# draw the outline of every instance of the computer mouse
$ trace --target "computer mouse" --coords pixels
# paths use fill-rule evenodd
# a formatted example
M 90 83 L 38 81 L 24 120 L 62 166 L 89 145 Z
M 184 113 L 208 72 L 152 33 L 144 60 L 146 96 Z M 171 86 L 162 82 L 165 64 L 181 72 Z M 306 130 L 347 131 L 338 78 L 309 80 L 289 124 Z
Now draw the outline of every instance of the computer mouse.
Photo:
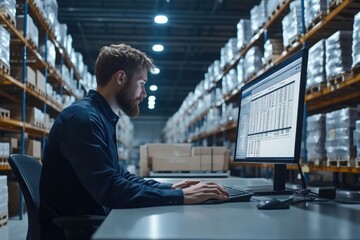
M 258 209 L 289 209 L 289 205 L 276 199 L 270 199 L 266 200 L 263 200 L 258 203 L 257 206 Z

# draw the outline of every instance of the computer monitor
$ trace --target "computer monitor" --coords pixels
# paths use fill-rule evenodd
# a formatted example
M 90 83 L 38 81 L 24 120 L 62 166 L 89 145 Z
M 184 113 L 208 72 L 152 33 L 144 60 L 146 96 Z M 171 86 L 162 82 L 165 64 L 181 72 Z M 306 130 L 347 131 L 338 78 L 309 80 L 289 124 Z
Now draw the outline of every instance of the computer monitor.
M 240 95 L 240 99 L 234 162 L 241 162 L 270 163 L 275 163 L 274 181 L 272 189 L 253 188 L 250 186 L 251 190 L 259 194 L 268 194 L 285 193 L 286 169 L 286 164 L 295 164 L 299 162 L 301 143 L 303 120 L 305 90 L 307 67 L 307 49 L 302 49 L 246 84 L 241 88 Z

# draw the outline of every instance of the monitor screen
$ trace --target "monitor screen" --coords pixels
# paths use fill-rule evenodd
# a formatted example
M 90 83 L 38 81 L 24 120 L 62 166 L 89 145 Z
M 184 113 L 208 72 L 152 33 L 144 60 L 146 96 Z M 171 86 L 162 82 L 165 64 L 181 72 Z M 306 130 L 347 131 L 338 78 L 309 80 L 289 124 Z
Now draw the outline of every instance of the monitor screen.
M 296 53 L 243 86 L 240 92 L 240 98 L 237 134 L 234 162 L 288 163 L 298 163 L 300 154 L 303 119 L 304 102 L 306 79 L 307 55 L 307 51 L 304 49 Z

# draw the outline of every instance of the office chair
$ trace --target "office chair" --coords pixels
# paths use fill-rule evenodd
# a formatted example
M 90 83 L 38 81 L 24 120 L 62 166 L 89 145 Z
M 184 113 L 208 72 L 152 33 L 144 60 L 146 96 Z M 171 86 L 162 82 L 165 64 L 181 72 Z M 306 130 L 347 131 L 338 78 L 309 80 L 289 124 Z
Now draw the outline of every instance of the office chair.
M 27 155 L 15 154 L 11 154 L 8 159 L 8 161 L 17 179 L 24 197 L 28 212 L 28 228 L 26 240 L 39 240 L 41 235 L 40 226 L 39 209 L 40 201 L 39 186 L 42 167 L 41 163 L 37 160 Z M 89 215 L 84 216 L 72 217 L 59 217 L 54 219 L 53 222 L 60 228 L 64 229 L 66 239 L 78 239 L 76 240 L 85 239 L 89 239 L 98 226 L 100 225 L 105 218 L 105 216 Z

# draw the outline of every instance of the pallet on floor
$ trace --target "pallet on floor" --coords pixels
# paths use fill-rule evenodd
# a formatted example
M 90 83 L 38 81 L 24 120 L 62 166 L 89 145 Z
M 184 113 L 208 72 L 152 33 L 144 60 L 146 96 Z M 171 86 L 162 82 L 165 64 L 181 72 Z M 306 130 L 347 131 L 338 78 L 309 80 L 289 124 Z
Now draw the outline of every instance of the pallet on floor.
M 5 213 L 0 213 L 0 228 L 4 226 L 8 223 L 8 214 L 7 212 Z
M 354 159 L 338 158 L 328 158 L 327 161 L 327 166 L 329 167 L 333 166 L 334 167 L 354 167 L 355 165 L 355 161 Z

